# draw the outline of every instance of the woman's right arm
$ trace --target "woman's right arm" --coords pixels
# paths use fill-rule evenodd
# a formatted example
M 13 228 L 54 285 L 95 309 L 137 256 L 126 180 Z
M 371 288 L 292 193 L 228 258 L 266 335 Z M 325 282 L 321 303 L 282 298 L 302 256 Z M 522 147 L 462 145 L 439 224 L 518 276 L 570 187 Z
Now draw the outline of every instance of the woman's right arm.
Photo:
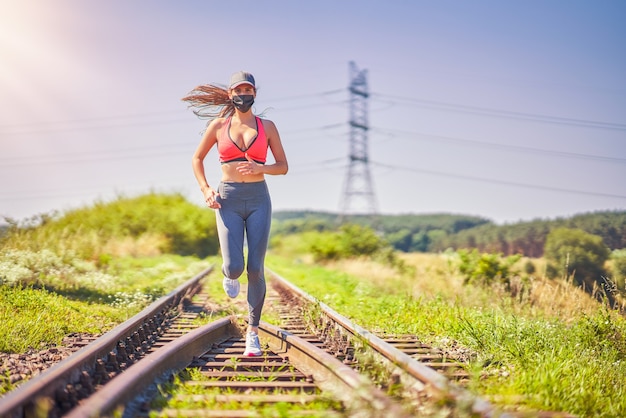
M 206 204 L 211 208 L 218 208 L 221 206 L 214 200 L 217 195 L 217 191 L 209 186 L 205 175 L 204 164 L 204 159 L 213 146 L 217 144 L 217 133 L 223 119 L 219 118 L 212 120 L 204 133 L 202 138 L 192 158 L 192 167 L 196 179 L 204 196 Z

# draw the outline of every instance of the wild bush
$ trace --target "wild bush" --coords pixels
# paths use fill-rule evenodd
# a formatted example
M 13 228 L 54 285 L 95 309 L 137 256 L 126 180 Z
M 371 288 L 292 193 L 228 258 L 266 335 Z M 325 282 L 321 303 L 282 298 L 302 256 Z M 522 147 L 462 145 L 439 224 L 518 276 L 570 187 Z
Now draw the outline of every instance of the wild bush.
M 539 273 L 531 283 L 533 296 L 529 298 L 502 297 L 501 286 L 463 285 L 463 279 L 456 269 L 449 269 L 448 259 L 454 255 L 453 267 L 459 262 L 458 254 L 451 251 L 446 254 L 402 254 L 403 259 L 416 268 L 416 274 L 403 276 L 391 272 L 384 276 L 369 263 L 357 268 L 355 260 L 348 271 L 341 263 L 332 263 L 329 268 L 269 256 L 271 268 L 360 325 L 382 335 L 407 334 L 417 335 L 424 342 L 440 348 L 447 354 L 467 364 L 470 375 L 468 387 L 476 394 L 493 400 L 494 404 L 506 410 L 526 410 L 526 416 L 537 416 L 530 411 L 560 411 L 583 417 L 626 417 L 626 400 L 623 396 L 626 367 L 626 320 L 624 316 L 599 304 L 570 282 L 559 280 L 545 280 Z M 542 261 L 534 260 L 538 272 L 544 271 Z M 524 268 L 524 258 L 512 267 Z
M 341 241 L 339 238 L 340 233 L 334 232 L 323 232 L 321 233 L 310 233 L 306 234 L 309 244 L 307 250 L 312 253 L 314 260 L 318 262 L 321 261 L 335 260 L 344 257 L 344 251 L 341 247 Z
M 496 283 L 501 283 L 508 287 L 510 283 L 511 276 L 517 275 L 512 266 L 522 257 L 518 255 L 505 257 L 500 254 L 481 253 L 476 249 L 471 251 L 463 250 L 458 250 L 459 260 L 459 272 L 463 275 L 465 284 L 473 283 L 476 284 L 481 284 L 489 286 Z
M 0 285 L 40 286 L 50 277 L 57 277 L 64 278 L 71 277 L 78 273 L 76 268 L 49 250 L 43 250 L 36 252 L 25 250 L 15 250 L 11 249 L 3 252 L 0 256 Z
M 306 235 L 308 243 L 308 251 L 312 254 L 315 261 L 327 261 L 345 258 L 364 257 L 373 257 L 380 256 L 388 260 L 392 252 L 384 250 L 391 249 L 390 245 L 372 229 L 368 227 L 355 224 L 345 224 L 337 231 L 331 232 L 327 231 L 318 233 L 310 232 Z
M 560 228 L 552 231 L 548 234 L 544 251 L 546 260 L 553 267 L 550 271 L 559 273 L 563 277 L 573 276 L 575 284 L 591 289 L 595 286 L 602 283 L 602 276 L 607 275 L 604 266 L 610 254 L 608 247 L 604 244 L 602 237 L 590 234 L 581 230 L 575 229 Z
M 613 251 L 610 257 L 613 262 L 613 268 L 612 268 L 614 275 L 624 278 L 626 277 L 626 249 L 621 249 Z
M 166 253 L 204 257 L 217 254 L 218 246 L 214 212 L 190 203 L 180 194 L 160 194 L 152 193 L 132 198 L 121 197 L 111 202 L 99 202 L 92 206 L 69 211 L 61 216 L 42 216 L 39 223 L 31 221 L 25 225 L 12 221 L 9 231 L 0 243 L 0 248 L 26 250 L 38 252 L 45 249 L 50 250 L 61 256 L 68 254 L 92 260 L 107 260 L 107 254 L 112 253 L 117 256 L 130 255 L 152 255 Z
M 626 249 L 622 249 L 618 250 L 614 250 L 611 254 L 610 258 L 612 262 L 611 270 L 612 272 L 614 281 L 621 292 L 624 293 L 626 292 Z

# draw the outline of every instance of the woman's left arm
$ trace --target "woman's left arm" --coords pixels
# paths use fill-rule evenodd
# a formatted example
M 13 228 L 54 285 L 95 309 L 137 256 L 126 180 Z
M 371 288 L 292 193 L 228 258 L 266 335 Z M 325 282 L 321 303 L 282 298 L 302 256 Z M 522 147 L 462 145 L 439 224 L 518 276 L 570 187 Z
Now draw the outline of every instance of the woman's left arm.
M 263 122 L 268 142 L 269 147 L 272 152 L 275 162 L 276 163 L 262 166 L 262 170 L 264 174 L 275 175 L 285 175 L 288 171 L 288 164 L 285 152 L 279 135 L 278 130 L 273 122 L 269 120 L 264 120 Z

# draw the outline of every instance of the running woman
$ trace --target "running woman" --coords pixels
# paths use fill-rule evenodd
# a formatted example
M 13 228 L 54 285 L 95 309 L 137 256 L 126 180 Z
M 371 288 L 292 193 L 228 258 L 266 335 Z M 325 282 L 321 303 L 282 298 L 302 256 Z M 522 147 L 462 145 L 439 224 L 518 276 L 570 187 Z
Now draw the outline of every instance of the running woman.
M 232 75 L 227 89 L 210 84 L 198 86 L 182 99 L 195 108 L 194 113 L 198 116 L 210 120 L 192 159 L 193 172 L 203 194 L 207 206 L 216 210 L 216 223 L 222 258 L 223 288 L 229 297 L 234 298 L 240 293 L 239 279 L 246 267 L 248 282 L 247 298 L 249 310 L 249 317 L 244 356 L 258 356 L 262 354 L 258 337 L 258 326 L 266 295 L 264 264 L 271 224 L 271 199 L 264 175 L 285 175 L 288 170 L 288 163 L 278 131 L 273 122 L 257 116 L 251 111 L 257 92 L 254 76 L 248 72 L 240 71 Z M 213 146 L 217 147 L 222 173 L 218 187 L 211 187 L 207 181 L 204 168 L 204 159 Z M 247 241 L 248 254 L 246 265 L 244 258 L 244 236 Z M 267 158 L 268 148 L 272 154 L 275 163 L 269 163 Z

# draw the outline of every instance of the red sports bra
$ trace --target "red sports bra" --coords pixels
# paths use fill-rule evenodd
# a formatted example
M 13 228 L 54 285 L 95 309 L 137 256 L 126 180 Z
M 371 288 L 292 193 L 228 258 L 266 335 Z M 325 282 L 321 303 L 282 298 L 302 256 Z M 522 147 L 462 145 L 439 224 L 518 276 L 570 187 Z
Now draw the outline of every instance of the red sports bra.
M 234 161 L 247 161 L 245 154 L 247 153 L 251 159 L 260 164 L 265 164 L 267 155 L 268 143 L 263 124 L 260 118 L 256 116 L 257 134 L 250 144 L 247 149 L 240 148 L 232 139 L 230 135 L 231 117 L 226 120 L 226 126 L 219 132 L 217 140 L 217 146 L 219 155 L 219 159 L 222 164 Z

